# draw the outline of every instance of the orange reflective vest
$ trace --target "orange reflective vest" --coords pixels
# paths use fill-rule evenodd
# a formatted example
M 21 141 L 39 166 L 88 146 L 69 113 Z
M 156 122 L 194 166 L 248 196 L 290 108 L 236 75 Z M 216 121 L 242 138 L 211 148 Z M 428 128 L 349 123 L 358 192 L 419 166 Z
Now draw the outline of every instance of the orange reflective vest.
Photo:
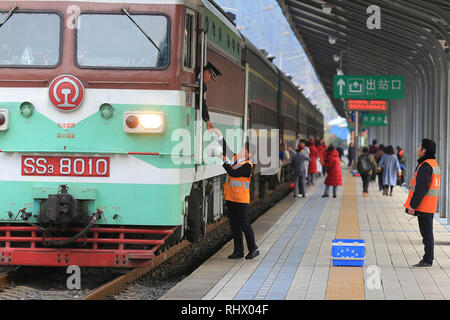
M 416 184 L 417 175 L 420 167 L 425 163 L 429 164 L 433 168 L 432 178 L 429 187 L 429 189 L 425 196 L 424 196 L 417 209 L 414 210 L 429 213 L 435 213 L 437 210 L 438 201 L 439 197 L 440 181 L 440 169 L 436 160 L 434 159 L 428 159 L 421 163 L 415 172 L 413 177 L 410 182 L 409 193 L 406 203 L 405 202 L 404 207 L 411 209 L 410 202 L 413 196 L 415 190 Z
M 227 174 L 226 181 L 224 185 L 224 194 L 225 200 L 240 203 L 245 203 L 250 204 L 250 187 L 251 175 L 248 177 L 231 177 Z M 235 156 L 235 161 L 231 168 L 236 169 L 246 164 L 250 164 L 253 170 L 253 164 L 248 160 L 237 162 L 237 156 Z

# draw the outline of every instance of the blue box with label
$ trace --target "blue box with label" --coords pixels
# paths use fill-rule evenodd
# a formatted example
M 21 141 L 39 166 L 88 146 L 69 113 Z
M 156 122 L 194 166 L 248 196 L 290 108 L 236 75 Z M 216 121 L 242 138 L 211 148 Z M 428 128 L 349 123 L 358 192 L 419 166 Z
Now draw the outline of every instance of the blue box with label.
M 364 266 L 365 254 L 365 240 L 359 239 L 336 239 L 332 241 L 332 254 L 333 266 Z

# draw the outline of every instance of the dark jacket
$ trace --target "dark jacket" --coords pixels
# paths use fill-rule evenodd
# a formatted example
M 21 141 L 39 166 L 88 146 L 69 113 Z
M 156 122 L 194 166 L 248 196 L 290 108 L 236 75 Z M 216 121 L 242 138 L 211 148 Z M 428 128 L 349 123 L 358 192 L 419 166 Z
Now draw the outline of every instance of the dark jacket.
M 299 175 L 305 177 L 306 177 L 306 174 L 305 161 L 311 161 L 309 157 L 302 153 L 300 152 L 292 151 L 290 152 L 291 156 L 292 166 L 292 170 L 295 175 Z
M 207 122 L 211 120 L 210 119 L 208 108 L 206 101 L 206 97 L 207 87 L 206 83 L 203 83 L 203 97 L 202 102 L 203 100 L 202 111 L 202 117 L 203 121 Z M 200 95 L 200 89 L 197 89 L 196 100 L 196 108 L 199 109 L 200 105 L 199 97 Z M 199 87 L 200 83 L 200 80 L 198 74 L 196 83 Z
M 252 173 L 252 166 L 249 164 L 245 164 L 242 166 L 238 168 L 234 169 L 231 167 L 233 166 L 226 162 L 222 165 L 228 174 L 230 176 L 235 178 L 240 177 L 250 177 Z M 228 146 L 224 138 L 222 138 L 221 142 L 223 146 L 223 154 L 228 156 L 229 158 L 233 159 L 236 154 L 232 152 L 232 151 Z
M 367 173 L 365 174 L 373 177 L 376 174 L 377 170 L 377 164 L 373 156 L 374 155 L 372 155 L 368 153 L 364 153 L 359 156 L 358 155 L 357 165 L 357 169 L 360 173 L 363 171 L 362 168 L 362 156 L 369 157 L 369 158 L 372 165 L 372 169 Z
M 204 97 L 203 98 L 202 113 L 202 117 L 203 121 L 207 122 L 211 120 L 210 119 L 208 108 L 206 102 L 206 96 L 207 86 L 204 82 L 203 85 L 203 93 Z
M 417 209 L 426 193 L 428 192 L 430 183 L 431 183 L 433 171 L 432 167 L 428 163 L 424 163 L 419 169 L 417 173 L 416 184 L 415 190 L 412 198 L 410 202 L 411 209 Z M 417 171 L 418 166 L 423 162 L 428 159 L 436 159 L 435 156 L 426 155 L 419 159 L 418 160 L 418 164 L 415 171 Z
M 223 166 L 226 171 L 230 177 L 238 178 L 239 177 L 246 177 L 246 178 L 250 177 L 252 173 L 252 169 L 251 165 L 247 163 L 240 167 L 235 169 L 233 169 L 231 165 L 227 163 L 224 163 Z

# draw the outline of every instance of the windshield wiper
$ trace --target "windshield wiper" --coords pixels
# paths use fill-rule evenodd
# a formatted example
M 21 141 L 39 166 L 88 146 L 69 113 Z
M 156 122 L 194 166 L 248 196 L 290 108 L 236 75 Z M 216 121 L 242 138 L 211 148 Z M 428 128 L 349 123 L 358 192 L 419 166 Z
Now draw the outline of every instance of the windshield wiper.
M 122 8 L 122 10 L 127 16 L 136 26 L 145 36 L 155 47 L 159 52 L 161 51 L 160 49 L 146 32 L 137 24 L 125 8 Z
M 9 11 L 4 19 L 0 24 L 0 28 L 6 23 L 13 14 L 16 9 L 18 8 L 17 4 L 15 4 L 13 8 Z

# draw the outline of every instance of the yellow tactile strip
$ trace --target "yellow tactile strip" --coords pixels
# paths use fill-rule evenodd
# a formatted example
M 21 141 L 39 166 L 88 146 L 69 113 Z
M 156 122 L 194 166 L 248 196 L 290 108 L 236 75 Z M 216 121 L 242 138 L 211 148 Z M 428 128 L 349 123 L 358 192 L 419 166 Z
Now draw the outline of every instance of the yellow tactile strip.
M 364 300 L 365 296 L 363 270 L 363 267 L 335 267 L 331 265 L 326 296 L 326 300 Z M 340 211 L 336 235 L 336 239 L 360 239 L 357 200 L 355 179 L 348 170 L 344 187 L 342 204 Z

